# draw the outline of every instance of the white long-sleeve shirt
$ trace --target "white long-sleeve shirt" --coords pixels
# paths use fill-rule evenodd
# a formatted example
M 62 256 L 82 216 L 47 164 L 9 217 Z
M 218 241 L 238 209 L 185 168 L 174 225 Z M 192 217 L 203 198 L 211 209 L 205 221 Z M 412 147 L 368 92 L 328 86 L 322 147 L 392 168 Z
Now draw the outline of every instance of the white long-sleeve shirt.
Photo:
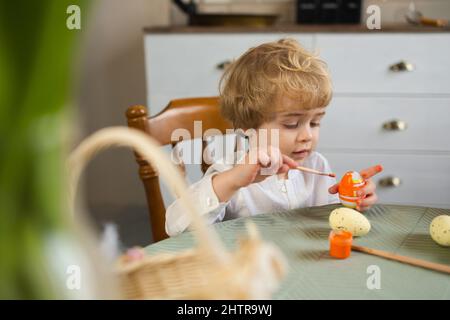
M 282 210 L 324 205 L 339 202 L 339 196 L 330 194 L 327 189 L 337 182 L 334 178 L 307 173 L 297 170 L 289 170 L 287 179 L 283 179 L 273 175 L 258 183 L 251 184 L 238 190 L 228 202 L 220 202 L 212 186 L 212 177 L 217 174 L 233 168 L 233 164 L 226 164 L 224 160 L 220 160 L 211 165 L 205 173 L 203 178 L 189 187 L 189 192 L 201 215 L 205 216 L 210 224 L 220 221 Z M 179 200 L 175 200 L 166 210 L 166 231 L 169 236 L 174 236 L 186 230 L 191 222 L 189 217 Z M 314 169 L 326 172 L 332 172 L 326 158 L 317 152 L 312 152 L 301 165 Z

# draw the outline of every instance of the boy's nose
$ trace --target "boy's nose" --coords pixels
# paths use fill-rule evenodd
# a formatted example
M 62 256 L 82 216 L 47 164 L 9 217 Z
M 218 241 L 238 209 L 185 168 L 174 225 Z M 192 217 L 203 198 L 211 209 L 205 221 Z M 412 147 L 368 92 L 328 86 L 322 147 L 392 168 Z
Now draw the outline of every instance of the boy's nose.
M 305 125 L 304 127 L 299 129 L 297 136 L 297 141 L 299 142 L 303 142 L 312 140 L 312 132 L 308 127 L 307 129 Z

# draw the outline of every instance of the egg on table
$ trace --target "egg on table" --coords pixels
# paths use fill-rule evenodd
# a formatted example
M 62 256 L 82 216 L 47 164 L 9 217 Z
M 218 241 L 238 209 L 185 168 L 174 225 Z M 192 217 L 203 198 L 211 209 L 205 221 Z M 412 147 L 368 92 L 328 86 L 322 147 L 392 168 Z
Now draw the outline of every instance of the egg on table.
M 450 216 L 448 215 L 442 215 L 435 217 L 431 222 L 429 231 L 431 236 L 434 241 L 440 245 L 445 246 L 450 246 Z
M 370 231 L 371 227 L 369 220 L 365 216 L 359 212 L 355 210 L 348 208 L 341 207 L 336 209 L 332 211 L 329 217 L 329 223 L 331 228 L 336 231 L 341 230 L 347 231 L 352 233 L 354 237 L 366 235 Z
M 338 190 L 339 194 L 339 198 L 342 204 L 343 205 L 349 208 L 357 208 L 357 202 L 360 198 L 357 193 L 361 189 L 365 186 L 365 181 L 358 172 L 354 171 L 349 171 L 344 174 L 339 184 Z

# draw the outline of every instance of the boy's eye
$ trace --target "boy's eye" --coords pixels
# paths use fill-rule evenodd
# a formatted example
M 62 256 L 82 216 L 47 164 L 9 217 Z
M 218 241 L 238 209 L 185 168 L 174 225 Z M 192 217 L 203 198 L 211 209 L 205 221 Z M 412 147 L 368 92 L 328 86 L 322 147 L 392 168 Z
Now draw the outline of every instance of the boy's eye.
M 284 127 L 288 129 L 294 129 L 298 127 L 298 122 L 294 124 L 284 124 Z
M 311 122 L 311 127 L 319 127 L 320 126 L 320 122 Z

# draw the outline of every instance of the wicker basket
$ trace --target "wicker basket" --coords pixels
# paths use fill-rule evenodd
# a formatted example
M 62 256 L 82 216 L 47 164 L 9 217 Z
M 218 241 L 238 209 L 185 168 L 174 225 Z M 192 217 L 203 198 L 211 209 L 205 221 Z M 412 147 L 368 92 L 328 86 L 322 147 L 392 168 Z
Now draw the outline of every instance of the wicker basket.
M 100 130 L 82 142 L 72 154 L 69 160 L 71 171 L 71 197 L 72 203 L 80 175 L 87 162 L 100 150 L 113 146 L 125 146 L 132 147 L 154 166 L 160 176 L 167 184 L 176 197 L 179 197 L 190 216 L 192 231 L 197 242 L 197 247 L 178 253 L 165 253 L 149 256 L 145 255 L 139 259 L 131 261 L 121 257 L 115 266 L 115 272 L 121 285 L 123 297 L 130 299 L 269 299 L 286 271 L 286 261 L 278 248 L 261 240 L 254 224 L 247 224 L 248 237 L 240 240 L 236 250 L 232 252 L 226 251 L 213 228 L 208 228 L 193 203 L 188 196 L 187 187 L 179 171 L 161 150 L 159 144 L 152 138 L 140 131 L 124 127 L 112 127 Z

